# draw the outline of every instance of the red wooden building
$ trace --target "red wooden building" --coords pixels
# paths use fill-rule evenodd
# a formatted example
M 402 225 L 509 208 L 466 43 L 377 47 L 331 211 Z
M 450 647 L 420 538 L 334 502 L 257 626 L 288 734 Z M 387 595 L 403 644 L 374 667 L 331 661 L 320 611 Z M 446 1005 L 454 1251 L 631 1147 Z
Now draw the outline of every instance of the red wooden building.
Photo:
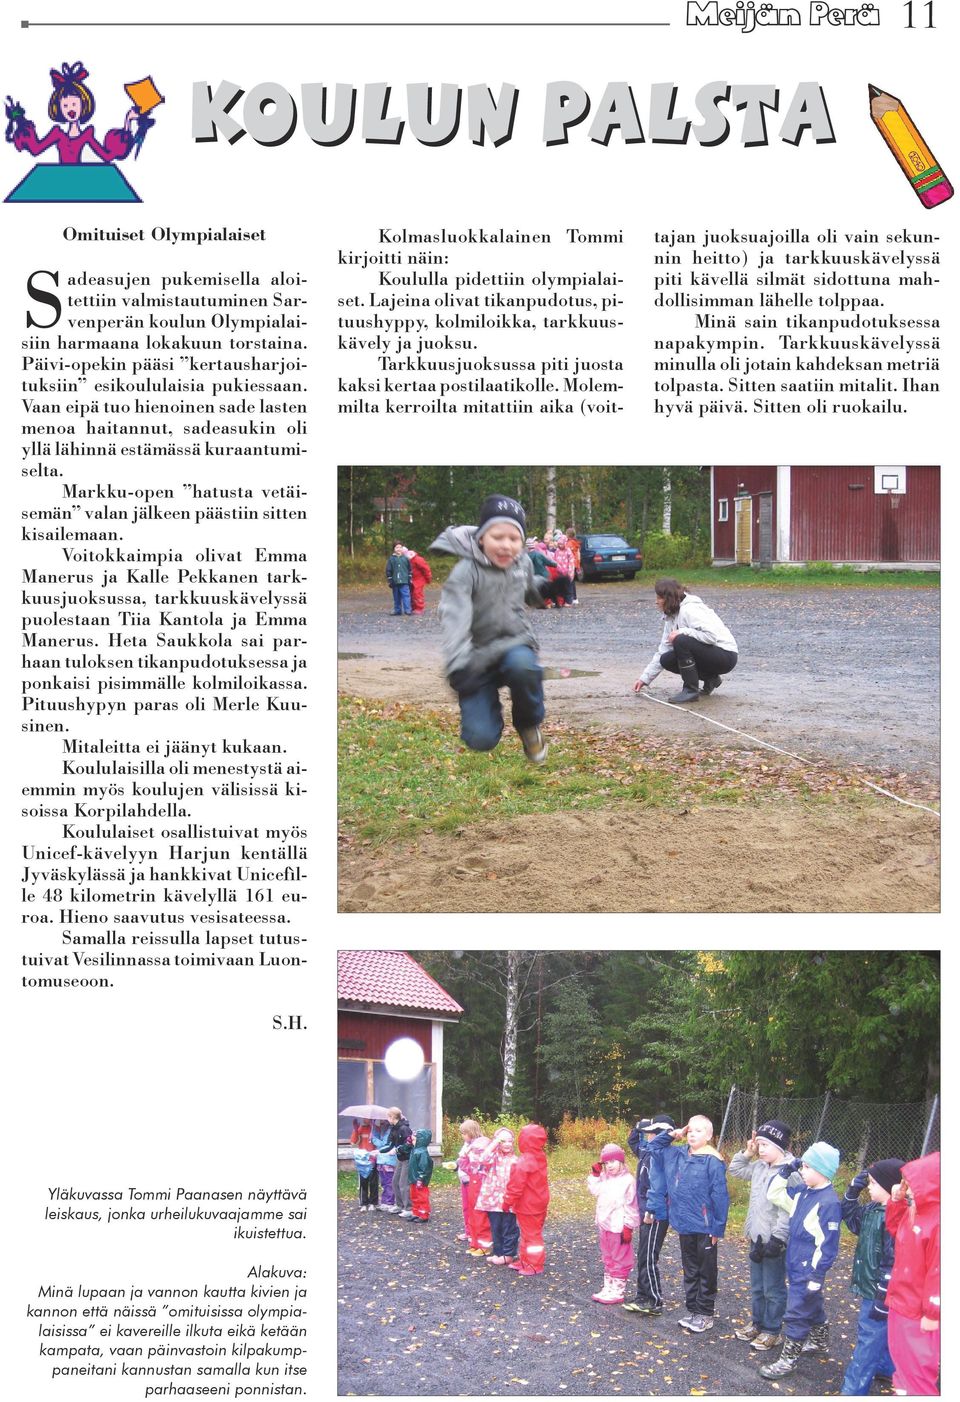
M 711 478 L 711 548 L 714 564 L 810 563 L 817 560 L 843 564 L 929 569 L 940 567 L 940 466 L 890 466 L 778 465 L 774 466 L 709 466 Z
M 369 1103 L 401 1107 L 414 1129 L 430 1127 L 435 1145 L 440 1143 L 442 1131 L 443 1024 L 458 1021 L 464 1009 L 409 955 L 399 950 L 347 950 L 338 952 L 338 1109 L 349 1104 Z M 389 1074 L 384 1060 L 388 1047 L 400 1038 L 411 1038 L 425 1054 L 423 1070 L 413 1081 L 395 1081 Z M 338 1121 L 338 1157 L 349 1159 L 350 1120 Z

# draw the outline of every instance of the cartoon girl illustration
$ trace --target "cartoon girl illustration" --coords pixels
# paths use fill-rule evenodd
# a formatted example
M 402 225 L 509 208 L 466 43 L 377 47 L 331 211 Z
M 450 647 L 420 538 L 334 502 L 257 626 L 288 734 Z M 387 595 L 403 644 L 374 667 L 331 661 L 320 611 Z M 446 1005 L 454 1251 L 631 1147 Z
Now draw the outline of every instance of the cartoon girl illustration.
M 6 139 L 18 150 L 37 156 L 49 148 L 56 148 L 60 163 L 64 165 L 83 164 L 82 153 L 86 146 L 103 162 L 122 161 L 137 142 L 133 128 L 139 109 L 134 105 L 126 115 L 124 128 L 108 130 L 102 145 L 96 138 L 92 126 L 88 126 L 95 109 L 95 98 L 86 83 L 88 73 L 81 61 L 71 65 L 64 62 L 60 70 L 51 69 L 52 91 L 48 106 L 48 115 L 55 124 L 43 138 L 38 137 L 34 123 L 27 119 L 23 107 L 8 97 L 5 109 L 7 120 Z

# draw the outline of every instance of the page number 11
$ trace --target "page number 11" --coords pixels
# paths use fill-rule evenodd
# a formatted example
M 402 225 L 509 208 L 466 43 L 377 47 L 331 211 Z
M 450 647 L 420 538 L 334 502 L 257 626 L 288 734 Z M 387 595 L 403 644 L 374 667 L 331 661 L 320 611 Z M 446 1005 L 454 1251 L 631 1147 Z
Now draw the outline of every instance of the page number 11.
M 934 28 L 933 17 L 933 0 L 928 0 L 923 4 L 917 7 L 921 11 L 926 11 L 927 17 L 926 25 L 915 26 L 914 21 L 914 0 L 908 0 L 904 7 L 907 12 L 907 28 L 921 27 Z

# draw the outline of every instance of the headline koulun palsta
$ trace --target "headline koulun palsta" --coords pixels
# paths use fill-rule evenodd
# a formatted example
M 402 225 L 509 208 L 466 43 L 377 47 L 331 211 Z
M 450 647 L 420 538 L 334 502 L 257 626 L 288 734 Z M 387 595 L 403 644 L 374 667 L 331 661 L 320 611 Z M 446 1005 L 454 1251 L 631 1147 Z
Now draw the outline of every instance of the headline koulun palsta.
M 397 145 L 404 140 L 429 147 L 445 146 L 458 137 L 478 146 L 501 146 L 512 139 L 520 105 L 520 90 L 504 82 L 496 95 L 488 85 L 410 84 L 399 88 L 384 82 L 363 85 L 304 83 L 295 94 L 276 82 L 261 82 L 248 89 L 223 79 L 215 87 L 205 82 L 193 83 L 192 132 L 193 142 L 236 144 L 246 136 L 262 147 L 282 146 L 298 134 L 320 147 L 337 147 L 352 138 L 366 144 Z M 574 137 L 605 146 L 615 137 L 627 144 L 652 144 L 718 146 L 733 136 L 745 147 L 767 146 L 772 138 L 797 147 L 805 134 L 817 145 L 836 142 L 823 87 L 814 82 L 799 83 L 789 100 L 777 84 L 734 84 L 718 79 L 685 96 L 677 84 L 657 82 L 644 91 L 624 82 L 610 82 L 596 100 L 576 82 L 560 81 L 546 84 L 542 105 L 542 143 L 562 147 Z

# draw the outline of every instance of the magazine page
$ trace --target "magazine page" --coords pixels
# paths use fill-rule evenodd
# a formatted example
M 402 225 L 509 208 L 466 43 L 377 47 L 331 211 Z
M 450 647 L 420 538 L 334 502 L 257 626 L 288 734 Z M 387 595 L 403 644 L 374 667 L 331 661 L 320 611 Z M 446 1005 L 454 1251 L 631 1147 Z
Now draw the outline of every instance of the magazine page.
M 517 1273 L 486 1268 L 493 1242 L 471 1239 L 455 1123 L 503 1107 L 504 1068 L 516 1067 L 515 1111 L 543 1127 L 554 1175 L 562 1117 L 608 1123 L 663 1108 L 534 1088 L 546 1015 L 589 951 L 605 952 L 590 995 L 635 988 L 641 950 L 661 950 L 662 987 L 775 986 L 777 961 L 723 972 L 693 947 L 774 946 L 904 949 L 918 958 L 859 984 L 852 962 L 828 966 L 866 999 L 885 988 L 884 1017 L 935 1018 L 940 910 L 940 551 L 941 492 L 951 493 L 956 141 L 949 68 L 957 23 L 944 3 L 721 5 L 666 0 L 497 11 L 423 4 L 321 13 L 297 0 L 276 13 L 241 3 L 132 10 L 108 0 L 95 14 L 7 18 L 3 51 L 3 431 L 17 495 L 10 523 L 6 891 L 12 917 L 5 964 L 4 1382 L 26 1402 L 362 1394 L 762 1393 L 770 1384 L 743 1363 L 732 1289 L 708 1341 L 723 1357 L 703 1367 L 674 1315 L 626 1338 L 614 1285 L 593 1319 L 556 1250 L 550 1280 L 535 1281 L 539 1227 L 527 1222 Z M 733 1078 L 761 1097 L 739 1104 L 715 1062 L 708 1097 L 670 1099 L 674 1130 L 699 1114 L 716 1122 L 696 1171 L 781 1114 L 760 1086 L 758 1056 Z M 914 1043 L 889 1098 L 912 1107 L 911 1154 L 940 1148 L 935 1051 Z M 857 1168 L 898 1148 L 861 1115 L 831 1141 Z M 803 1387 L 837 1392 L 851 1350 L 804 1361 Z M 484 1022 L 483 983 L 525 1011 L 513 1027 Z M 338 948 L 338 1100 L 328 1088 L 334 947 Z M 581 1274 L 597 1240 L 592 1207 L 567 1238 Z M 647 1027 L 625 1038 L 624 1078 L 636 1081 Z M 823 1109 L 830 1078 L 808 1071 L 802 1094 Z M 882 1099 L 867 1077 L 842 1083 L 851 1103 Z M 492 966 L 443 963 L 453 949 L 490 952 Z M 806 1108 L 798 1152 L 830 1129 Z M 703 1252 L 684 1267 L 710 1286 Z M 670 1311 L 684 1303 L 676 1254 Z

